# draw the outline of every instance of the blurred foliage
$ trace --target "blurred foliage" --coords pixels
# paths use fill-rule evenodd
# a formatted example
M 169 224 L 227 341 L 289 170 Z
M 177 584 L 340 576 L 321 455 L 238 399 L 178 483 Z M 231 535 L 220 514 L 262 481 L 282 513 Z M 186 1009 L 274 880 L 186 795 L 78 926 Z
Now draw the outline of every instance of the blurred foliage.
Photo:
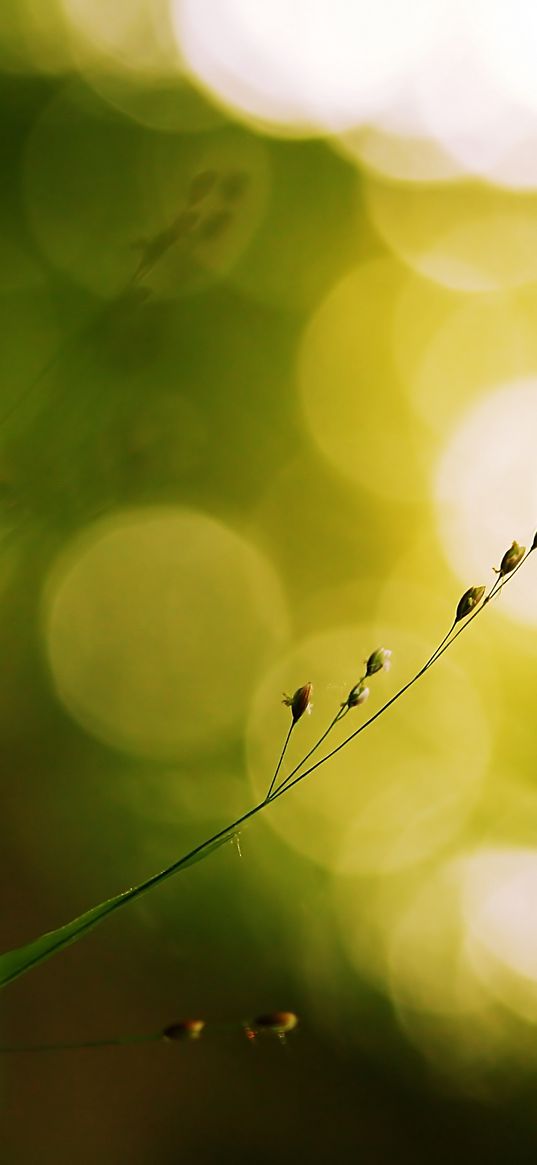
M 514 537 L 532 538 L 537 497 L 531 444 L 537 410 L 532 202 L 474 187 L 414 190 L 374 180 L 325 139 L 281 140 L 219 108 L 163 61 L 160 75 L 110 66 L 111 42 L 78 47 L 62 7 L 28 2 L 2 11 L 0 179 L 0 560 L 1 728 L 4 745 L 3 948 L 19 945 L 154 872 L 249 808 L 268 784 L 288 723 L 280 693 L 314 681 L 314 712 L 289 754 L 308 748 L 361 673 L 363 659 L 381 643 L 394 651 L 394 670 L 375 687 L 373 709 L 411 674 L 450 625 L 461 591 L 483 582 Z M 207 1031 L 194 1047 L 124 1049 L 3 1063 L 8 1128 L 6 1161 L 163 1162 L 174 1160 L 290 1160 L 305 1148 L 312 1162 L 359 1151 L 370 1162 L 535 1159 L 534 1085 L 537 1000 L 533 682 L 537 653 L 533 560 L 522 585 L 491 607 L 424 684 L 340 759 L 266 813 L 241 835 L 242 859 L 229 845 L 3 994 L 3 1042 L 50 1043 L 156 1029 L 186 1014 L 207 1017 Z M 280 1007 L 298 1013 L 301 1024 L 284 1050 L 274 1041 L 250 1048 L 237 1022 Z M 467 208 L 482 227 L 468 251 L 468 225 L 452 240 Z M 211 1039 L 210 1019 L 227 1032 Z

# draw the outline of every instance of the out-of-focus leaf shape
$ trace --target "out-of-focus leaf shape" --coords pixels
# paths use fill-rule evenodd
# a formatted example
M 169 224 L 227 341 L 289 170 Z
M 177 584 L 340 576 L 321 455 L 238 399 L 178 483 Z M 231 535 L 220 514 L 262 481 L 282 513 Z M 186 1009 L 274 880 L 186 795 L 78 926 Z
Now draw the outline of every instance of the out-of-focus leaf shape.
M 28 944 L 7 952 L 0 956 L 0 987 L 3 987 L 69 945 L 73 944 L 112 913 L 181 870 L 193 865 L 227 842 L 233 839 L 237 831 L 237 821 L 213 838 L 188 853 L 170 866 L 141 883 L 99 904 L 73 920 L 53 931 L 47 932 Z

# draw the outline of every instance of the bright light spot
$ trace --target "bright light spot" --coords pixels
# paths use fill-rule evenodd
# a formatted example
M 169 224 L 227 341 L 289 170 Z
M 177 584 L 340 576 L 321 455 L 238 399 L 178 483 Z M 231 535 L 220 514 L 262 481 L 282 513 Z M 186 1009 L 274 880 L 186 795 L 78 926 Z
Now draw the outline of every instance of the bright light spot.
M 488 394 L 469 409 L 450 438 L 437 470 L 436 493 L 439 526 L 449 560 L 456 574 L 467 584 L 469 579 L 483 580 L 492 566 L 498 567 L 501 557 L 514 539 L 523 544 L 532 541 L 537 523 L 537 475 L 535 471 L 535 434 L 537 430 L 537 378 L 513 383 Z M 507 586 L 494 607 L 497 612 L 506 613 L 523 622 L 537 624 L 534 564 L 532 559 L 511 586 Z
M 429 97 L 429 81 L 434 79 L 443 59 L 440 44 L 436 52 L 427 54 L 427 58 L 414 67 L 411 74 L 367 124 L 356 126 L 332 138 L 333 147 L 380 176 L 406 182 L 439 182 L 459 177 L 466 171 L 450 153 L 439 134 L 434 135 L 428 122 Z
M 467 18 L 473 28 L 473 34 L 489 67 L 499 81 L 522 106 L 537 112 L 537 76 L 535 65 L 537 54 L 537 10 L 532 0 L 474 0 L 473 4 L 467 6 Z
M 451 3 L 452 35 L 446 29 L 432 51 L 406 74 L 404 82 L 383 108 L 376 109 L 370 124 L 352 129 L 334 139 L 334 145 L 370 169 L 386 177 L 408 182 L 442 182 L 457 177 L 482 177 L 500 186 L 517 189 L 531 189 L 537 187 L 537 108 L 509 90 L 494 65 L 494 48 L 488 53 L 488 12 L 481 12 L 479 27 L 472 28 L 473 5 L 458 8 Z M 535 82 L 532 53 L 531 79 Z
M 482 184 L 452 184 L 424 188 L 383 183 L 370 177 L 365 182 L 366 203 L 372 223 L 388 246 L 413 269 L 444 286 L 467 292 L 489 291 L 522 285 L 537 280 L 537 195 L 521 194 Z
M 384 934 L 388 971 L 386 976 L 399 1020 L 407 1038 L 434 1067 L 458 1091 L 471 1094 L 486 1087 L 491 1064 L 535 1061 L 535 1051 L 525 1052 L 526 1041 L 503 1010 L 499 1010 L 475 964 L 464 902 L 464 859 L 457 858 L 434 869 L 429 868 L 419 887 L 410 887 L 399 894 L 389 930 L 384 924 Z
M 395 879 L 336 878 L 333 883 L 334 902 L 342 944 L 360 978 L 365 977 L 390 994 L 406 1036 L 429 1061 L 465 1093 L 486 1085 L 488 1069 L 502 1063 L 506 1072 L 524 1066 L 534 1070 L 536 1059 L 534 1028 L 523 1029 L 519 1019 L 533 1025 L 537 1022 L 537 850 L 533 848 L 491 847 L 469 849 L 440 864 L 404 871 Z M 320 972 L 323 990 L 330 974 L 333 982 L 336 969 L 325 952 Z
M 440 37 L 451 12 L 447 0 L 380 0 L 373 5 L 363 0 L 278 0 L 182 0 L 175 0 L 173 8 L 179 45 L 193 74 L 222 100 L 246 116 L 282 129 L 341 128 L 359 123 L 392 92 Z
M 395 360 L 417 412 L 430 429 L 444 440 L 445 436 L 472 402 L 479 401 L 492 385 L 509 382 L 532 374 L 537 368 L 537 290 L 533 285 L 520 292 L 451 299 L 422 280 L 410 278 L 398 302 L 393 332 Z
M 116 0 L 112 6 L 107 0 L 63 0 L 64 15 L 76 64 L 86 83 L 111 105 L 143 124 L 159 130 L 177 132 L 188 132 L 204 130 L 218 124 L 221 119 L 220 113 L 185 81 L 178 50 L 170 23 L 169 0 Z
M 334 880 L 334 896 L 342 943 L 360 977 L 366 976 L 382 990 L 389 992 L 406 1037 L 432 1065 L 465 1094 L 486 1087 L 489 1069 L 502 1063 L 508 1072 L 513 1065 L 534 1067 L 536 1057 L 533 1033 L 523 1031 L 518 1017 L 534 1022 L 537 1015 L 537 963 L 536 922 L 537 858 L 535 850 L 469 850 L 442 864 L 403 873 L 396 879 L 367 880 L 352 878 Z
M 461 907 L 460 885 L 456 863 L 449 863 L 430 873 L 403 910 L 393 930 L 389 943 L 392 995 L 400 1008 L 446 1015 L 470 1012 L 486 1006 L 486 996 L 478 979 L 464 956 L 465 930 Z
M 62 555 L 47 583 L 44 608 L 44 633 L 50 665 L 58 695 L 71 714 L 93 735 L 120 748 L 152 757 L 177 757 L 194 748 L 214 747 L 236 730 L 247 709 L 251 691 L 287 633 L 287 618 L 279 583 L 272 569 L 255 548 L 230 529 L 202 513 L 179 509 L 151 508 L 120 513 L 92 528 Z
M 463 864 L 463 879 L 464 905 L 470 940 L 470 951 L 474 965 L 491 992 L 506 1005 L 533 1023 L 537 1022 L 537 851 L 520 849 L 479 851 Z
M 315 442 L 333 466 L 362 487 L 391 499 L 422 500 L 425 487 L 425 468 L 419 461 L 423 444 L 418 442 L 413 414 L 406 405 L 394 367 L 389 340 L 389 320 L 406 275 L 404 268 L 392 260 L 387 259 L 364 264 L 347 276 L 331 290 L 311 320 L 303 338 L 299 366 L 299 379 L 304 413 Z
M 488 755 L 488 726 L 474 689 L 464 674 L 447 659 L 444 667 L 435 670 L 387 714 L 382 726 L 374 724 L 328 763 L 302 782 L 296 791 L 277 801 L 266 821 L 294 847 L 327 868 L 343 874 L 389 873 L 420 862 L 458 834 L 478 796 Z M 348 714 L 319 750 L 319 758 L 358 727 L 427 657 L 427 647 L 399 626 L 349 626 L 304 641 L 267 674 L 255 695 L 248 735 L 248 760 L 256 797 L 264 796 L 270 782 L 278 746 L 288 726 L 288 712 L 279 703 L 279 691 L 293 690 L 310 679 L 314 685 L 312 716 L 298 721 L 282 773 L 286 775 L 313 745 L 362 673 L 362 662 L 376 643 L 393 647 L 394 667 L 388 676 L 383 671 L 371 679 L 369 702 Z
M 460 176 L 461 170 L 443 147 L 442 143 L 426 136 L 420 121 L 414 126 L 399 128 L 388 115 L 379 114 L 373 123 L 350 131 L 333 139 L 332 144 L 337 151 L 375 173 L 388 178 L 410 182 L 448 181 Z
M 498 185 L 515 188 L 534 188 L 537 184 L 537 119 L 534 113 L 511 100 L 490 70 L 488 62 L 479 52 L 483 42 L 473 43 L 471 38 L 458 37 L 443 46 L 443 50 L 418 74 L 414 83 L 416 104 L 421 116 L 422 132 L 426 133 L 446 151 L 452 160 L 452 166 L 463 175 L 484 177 Z

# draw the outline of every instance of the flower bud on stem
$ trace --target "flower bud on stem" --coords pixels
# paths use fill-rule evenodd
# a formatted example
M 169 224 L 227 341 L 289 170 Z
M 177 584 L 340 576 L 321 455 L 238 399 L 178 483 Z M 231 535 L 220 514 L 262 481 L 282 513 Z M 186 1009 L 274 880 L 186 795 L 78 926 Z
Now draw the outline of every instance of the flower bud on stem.
M 511 547 L 504 553 L 499 569 L 493 568 L 497 574 L 503 577 L 513 571 L 521 562 L 526 552 L 526 548 L 513 541 Z
M 80 939 L 103 920 L 209 854 L 230 840 L 240 827 L 264 810 L 271 803 L 330 759 L 385 712 L 396 701 L 417 682 L 482 611 L 494 595 L 510 582 L 537 544 L 536 536 L 528 554 L 515 543 L 503 557 L 497 578 L 486 597 L 469 612 L 454 621 L 451 629 L 424 665 L 368 719 L 327 754 L 294 777 L 295 769 L 276 790 L 272 792 L 279 766 L 266 798 L 165 867 L 136 885 L 98 904 L 71 921 L 18 948 L 0 954 L 0 987 L 5 986 Z M 305 685 L 308 694 L 298 698 L 301 689 L 291 698 L 285 698 L 292 710 L 292 721 L 284 747 L 283 754 L 296 721 L 308 708 L 312 685 Z M 350 706 L 348 700 L 338 711 L 323 735 L 297 767 L 301 768 L 339 720 L 348 713 Z M 376 670 L 374 654 L 368 661 L 366 675 L 374 674 Z M 458 620 L 462 625 L 454 630 Z M 385 657 L 380 666 L 386 666 Z

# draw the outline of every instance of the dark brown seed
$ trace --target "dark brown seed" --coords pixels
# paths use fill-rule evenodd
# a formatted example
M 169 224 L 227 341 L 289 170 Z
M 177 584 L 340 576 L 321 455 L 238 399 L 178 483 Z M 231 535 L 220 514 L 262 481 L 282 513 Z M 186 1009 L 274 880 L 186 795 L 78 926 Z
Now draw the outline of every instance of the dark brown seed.
M 298 1022 L 298 1018 L 296 1014 L 292 1012 L 282 1011 L 275 1011 L 275 1012 L 264 1014 L 257 1017 L 253 1020 L 253 1027 L 259 1031 L 263 1031 L 272 1032 L 276 1034 L 283 1034 L 289 1032 L 295 1028 Z
M 187 1019 L 170 1024 L 162 1030 L 162 1038 L 168 1041 L 176 1041 L 198 1039 L 205 1025 L 205 1021 L 198 1019 Z
M 309 682 L 296 690 L 292 697 L 289 696 L 284 693 L 282 702 L 291 709 L 294 724 L 310 707 L 311 697 L 313 689 L 313 684 Z
M 485 586 L 475 586 L 468 589 L 463 595 L 459 601 L 456 611 L 455 623 L 467 617 L 470 613 L 482 600 L 485 590 Z
M 505 553 L 501 562 L 499 572 L 502 577 L 510 573 L 516 567 L 523 557 L 525 553 L 525 547 L 520 546 L 515 540 Z

